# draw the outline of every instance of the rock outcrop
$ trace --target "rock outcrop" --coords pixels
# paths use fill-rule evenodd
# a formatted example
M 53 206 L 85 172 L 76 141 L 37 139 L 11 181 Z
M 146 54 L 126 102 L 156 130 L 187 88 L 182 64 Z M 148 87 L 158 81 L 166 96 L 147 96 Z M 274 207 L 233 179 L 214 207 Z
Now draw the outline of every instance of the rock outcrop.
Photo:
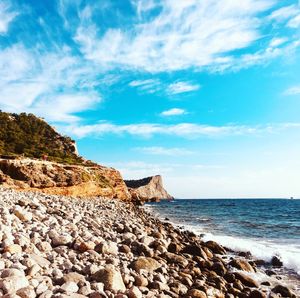
M 93 166 L 73 165 L 66 165 L 53 162 L 28 159 L 0 159 L 0 185 L 16 189 L 25 190 L 34 190 L 44 192 L 44 193 L 86 197 L 91 196 L 99 196 L 113 198 L 117 198 L 123 200 L 130 200 L 131 197 L 120 173 L 115 169 L 97 165 Z
M 127 186 L 132 197 L 132 200 L 136 202 L 136 203 L 140 203 L 158 201 L 165 199 L 171 200 L 174 199 L 163 187 L 162 178 L 160 175 L 156 175 L 138 180 L 125 180 L 125 182 Z

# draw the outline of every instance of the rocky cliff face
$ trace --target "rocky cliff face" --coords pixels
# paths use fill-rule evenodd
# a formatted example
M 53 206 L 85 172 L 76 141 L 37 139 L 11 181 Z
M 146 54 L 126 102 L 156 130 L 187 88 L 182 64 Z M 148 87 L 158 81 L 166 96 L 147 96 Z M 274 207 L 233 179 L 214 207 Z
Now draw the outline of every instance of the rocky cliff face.
M 155 175 L 157 176 L 148 177 L 143 179 L 137 180 L 125 180 L 125 182 L 131 194 L 132 198 L 132 200 L 138 202 L 136 203 L 140 203 L 152 201 L 159 201 L 162 199 L 166 199 L 170 200 L 174 199 L 171 195 L 167 193 L 163 186 L 162 179 L 163 178 L 159 175 Z
M 60 164 L 53 162 L 28 159 L 0 159 L 0 185 L 21 190 L 34 190 L 46 193 L 85 197 L 90 196 L 100 196 L 112 198 L 116 198 L 127 201 L 131 199 L 130 194 L 119 172 L 113 168 L 109 168 L 98 165 L 94 166 L 68 165 Z

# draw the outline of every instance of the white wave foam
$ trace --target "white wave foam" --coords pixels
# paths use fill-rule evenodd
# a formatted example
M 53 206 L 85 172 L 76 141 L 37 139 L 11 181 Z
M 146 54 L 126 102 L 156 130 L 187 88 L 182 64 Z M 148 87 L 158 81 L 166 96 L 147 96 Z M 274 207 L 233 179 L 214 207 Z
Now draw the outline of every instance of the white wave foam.
M 281 244 L 269 241 L 258 240 L 252 239 L 242 239 L 230 236 L 219 236 L 208 233 L 203 236 L 204 241 L 212 240 L 218 242 L 218 243 L 235 251 L 250 251 L 253 256 L 258 259 L 262 259 L 268 262 L 272 260 L 270 259 L 275 255 L 280 257 L 283 263 L 286 268 L 294 270 L 300 276 L 300 249 L 297 245 L 291 244 Z

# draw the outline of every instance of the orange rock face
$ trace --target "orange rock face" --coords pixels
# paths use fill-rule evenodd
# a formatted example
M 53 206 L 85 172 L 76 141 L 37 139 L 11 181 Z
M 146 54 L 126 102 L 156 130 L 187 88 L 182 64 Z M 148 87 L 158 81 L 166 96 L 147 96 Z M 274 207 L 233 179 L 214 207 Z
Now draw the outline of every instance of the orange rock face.
M 111 168 L 100 166 L 65 165 L 52 162 L 28 159 L 13 159 L 15 160 L 0 159 L 0 185 L 22 190 L 33 190 L 40 191 L 45 193 L 63 195 L 88 197 L 95 196 L 100 196 L 130 201 L 131 197 L 119 171 Z

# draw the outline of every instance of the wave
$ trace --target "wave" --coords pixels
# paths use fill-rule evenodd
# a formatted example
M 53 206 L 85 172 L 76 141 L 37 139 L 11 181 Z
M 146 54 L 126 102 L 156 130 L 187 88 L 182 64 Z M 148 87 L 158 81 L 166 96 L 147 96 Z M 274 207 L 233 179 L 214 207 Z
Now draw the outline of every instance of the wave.
M 277 243 L 273 241 L 268 240 L 239 238 L 231 236 L 215 235 L 211 233 L 207 233 L 201 234 L 200 230 L 190 226 L 189 229 L 190 229 L 199 234 L 199 231 L 204 241 L 208 241 L 211 240 L 215 241 L 223 246 L 238 252 L 242 251 L 245 252 L 250 251 L 254 258 L 261 259 L 269 263 L 274 255 L 280 257 L 285 268 L 294 270 L 300 276 L 300 244 L 298 245 L 294 243 Z

